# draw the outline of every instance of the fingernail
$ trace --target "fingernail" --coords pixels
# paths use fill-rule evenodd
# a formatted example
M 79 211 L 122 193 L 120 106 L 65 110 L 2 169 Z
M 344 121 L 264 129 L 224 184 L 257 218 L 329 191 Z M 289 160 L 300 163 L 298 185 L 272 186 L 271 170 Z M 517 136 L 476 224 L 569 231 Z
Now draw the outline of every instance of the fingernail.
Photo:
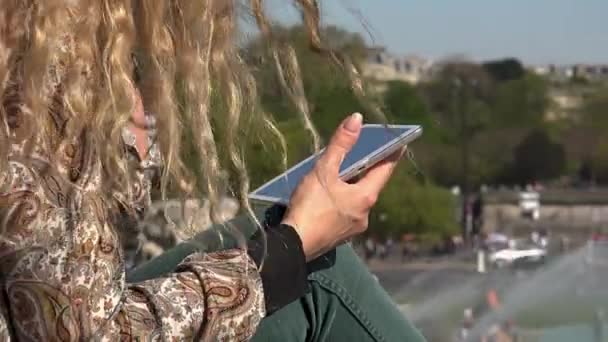
M 348 131 L 354 133 L 358 132 L 361 127 L 363 119 L 363 117 L 360 113 L 357 113 L 353 114 L 348 118 L 344 124 L 344 128 Z

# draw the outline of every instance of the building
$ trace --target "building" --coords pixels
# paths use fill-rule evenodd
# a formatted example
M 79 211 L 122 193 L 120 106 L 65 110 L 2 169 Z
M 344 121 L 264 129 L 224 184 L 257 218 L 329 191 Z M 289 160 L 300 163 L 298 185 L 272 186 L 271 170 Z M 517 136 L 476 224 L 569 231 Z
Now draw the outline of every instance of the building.
M 608 65 L 602 64 L 591 65 L 587 64 L 578 64 L 573 67 L 575 77 L 585 79 L 592 81 L 608 80 Z
M 433 64 L 430 60 L 417 56 L 413 55 L 401 57 L 393 55 L 387 52 L 385 48 L 380 47 L 370 48 L 368 52 L 368 57 L 362 66 L 362 73 L 364 77 L 380 81 L 390 81 L 399 80 L 415 84 L 423 80 L 428 76 Z
M 550 64 L 548 65 L 534 66 L 529 69 L 536 74 L 547 77 L 554 81 L 568 81 L 574 79 L 581 79 L 589 81 L 608 81 L 608 64 L 586 64 L 564 65 L 558 65 Z
M 548 121 L 554 121 L 568 118 L 575 114 L 582 105 L 583 103 L 584 93 L 565 89 L 554 88 L 549 91 L 548 95 L 551 102 L 551 105 L 545 114 L 545 119 Z

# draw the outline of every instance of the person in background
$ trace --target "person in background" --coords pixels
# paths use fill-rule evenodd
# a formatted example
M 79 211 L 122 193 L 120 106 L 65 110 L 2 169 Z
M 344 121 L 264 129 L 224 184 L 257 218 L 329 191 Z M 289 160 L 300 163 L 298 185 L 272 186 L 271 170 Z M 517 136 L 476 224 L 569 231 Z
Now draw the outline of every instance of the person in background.
M 467 194 L 467 195 L 463 196 L 462 200 L 463 202 L 461 220 L 462 228 L 462 232 L 463 238 L 469 246 L 472 246 L 473 240 L 472 242 L 473 216 L 473 199 L 471 195 Z
M 512 330 L 512 326 L 510 322 L 507 321 L 502 324 L 496 324 L 491 327 L 486 335 L 482 338 L 482 342 L 516 342 L 516 336 Z
M 376 247 L 377 245 L 372 237 L 366 237 L 364 249 L 365 247 L 365 258 L 366 260 L 370 260 L 375 256 L 376 252 Z
M 386 259 L 387 254 L 387 250 L 386 243 L 384 242 L 378 242 L 376 245 L 376 252 L 378 257 L 382 260 Z
M 472 214 L 472 236 L 474 240 L 475 248 L 479 248 L 482 243 L 480 239 L 482 233 L 483 223 L 483 207 L 484 209 L 483 195 L 480 190 L 476 195 L 474 201 L 473 201 L 471 210 Z
M 466 308 L 464 311 L 463 320 L 456 339 L 457 342 L 465 342 L 469 341 L 470 333 L 474 326 L 474 321 L 473 310 L 470 308 Z
M 394 241 L 392 237 L 388 237 L 386 241 L 386 246 L 387 254 L 389 257 L 392 253 L 394 248 Z
M 537 231 L 536 229 L 531 232 L 530 239 L 535 245 L 540 246 L 541 235 L 538 230 Z
M 401 241 L 402 247 L 401 253 L 402 257 L 402 262 L 406 261 L 410 258 L 414 257 L 415 256 L 417 252 L 416 237 L 412 234 L 403 234 L 402 237 Z
M 541 248 L 546 249 L 549 247 L 549 234 L 548 230 L 543 228 L 543 229 L 540 230 L 539 234 L 538 243 Z
M 503 330 L 510 339 L 513 342 L 518 342 L 519 340 L 518 331 L 517 333 L 517 328 L 514 323 L 514 322 L 510 320 L 506 320 L 503 324 Z

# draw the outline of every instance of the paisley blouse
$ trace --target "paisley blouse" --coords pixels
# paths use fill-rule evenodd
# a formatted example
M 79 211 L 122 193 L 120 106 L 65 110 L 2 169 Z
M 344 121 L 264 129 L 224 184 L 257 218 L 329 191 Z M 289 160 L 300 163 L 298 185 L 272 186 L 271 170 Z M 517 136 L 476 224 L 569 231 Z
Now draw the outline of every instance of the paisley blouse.
M 245 251 L 235 250 L 188 256 L 173 273 L 160 278 L 134 284 L 126 284 L 124 258 L 118 232 L 123 228 L 112 219 L 105 199 L 99 196 L 103 173 L 101 163 L 92 153 L 87 138 L 83 137 L 82 141 L 65 149 L 65 162 L 51 166 L 42 151 L 36 149 L 25 160 L 22 151 L 25 145 L 16 139 L 9 152 L 10 174 L 0 176 L 0 342 L 18 341 L 74 341 L 89 340 L 112 341 L 187 341 L 191 340 L 242 341 L 251 337 L 265 313 L 262 281 L 253 260 Z M 144 208 L 150 201 L 149 190 L 153 171 L 159 160 L 157 151 L 153 145 L 145 161 L 137 160 L 136 181 L 129 194 L 116 194 L 128 203 L 134 203 L 135 209 Z M 126 134 L 126 143 L 134 146 L 134 141 Z

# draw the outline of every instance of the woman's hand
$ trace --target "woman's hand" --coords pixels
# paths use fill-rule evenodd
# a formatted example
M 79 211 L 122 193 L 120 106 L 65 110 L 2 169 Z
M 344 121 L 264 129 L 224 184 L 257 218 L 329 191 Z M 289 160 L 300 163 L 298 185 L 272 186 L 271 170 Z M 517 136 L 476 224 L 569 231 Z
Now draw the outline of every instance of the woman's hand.
M 367 173 L 354 184 L 345 183 L 339 177 L 340 165 L 359 137 L 362 125 L 362 114 L 353 114 L 342 123 L 335 133 L 325 151 L 318 161 L 315 167 L 301 182 L 292 196 L 288 210 L 282 222 L 295 228 L 302 241 L 307 260 L 315 259 L 339 244 L 355 235 L 362 233 L 367 229 L 370 211 L 376 202 L 381 191 L 389 179 L 397 163 L 402 155 L 402 150 L 371 168 Z

